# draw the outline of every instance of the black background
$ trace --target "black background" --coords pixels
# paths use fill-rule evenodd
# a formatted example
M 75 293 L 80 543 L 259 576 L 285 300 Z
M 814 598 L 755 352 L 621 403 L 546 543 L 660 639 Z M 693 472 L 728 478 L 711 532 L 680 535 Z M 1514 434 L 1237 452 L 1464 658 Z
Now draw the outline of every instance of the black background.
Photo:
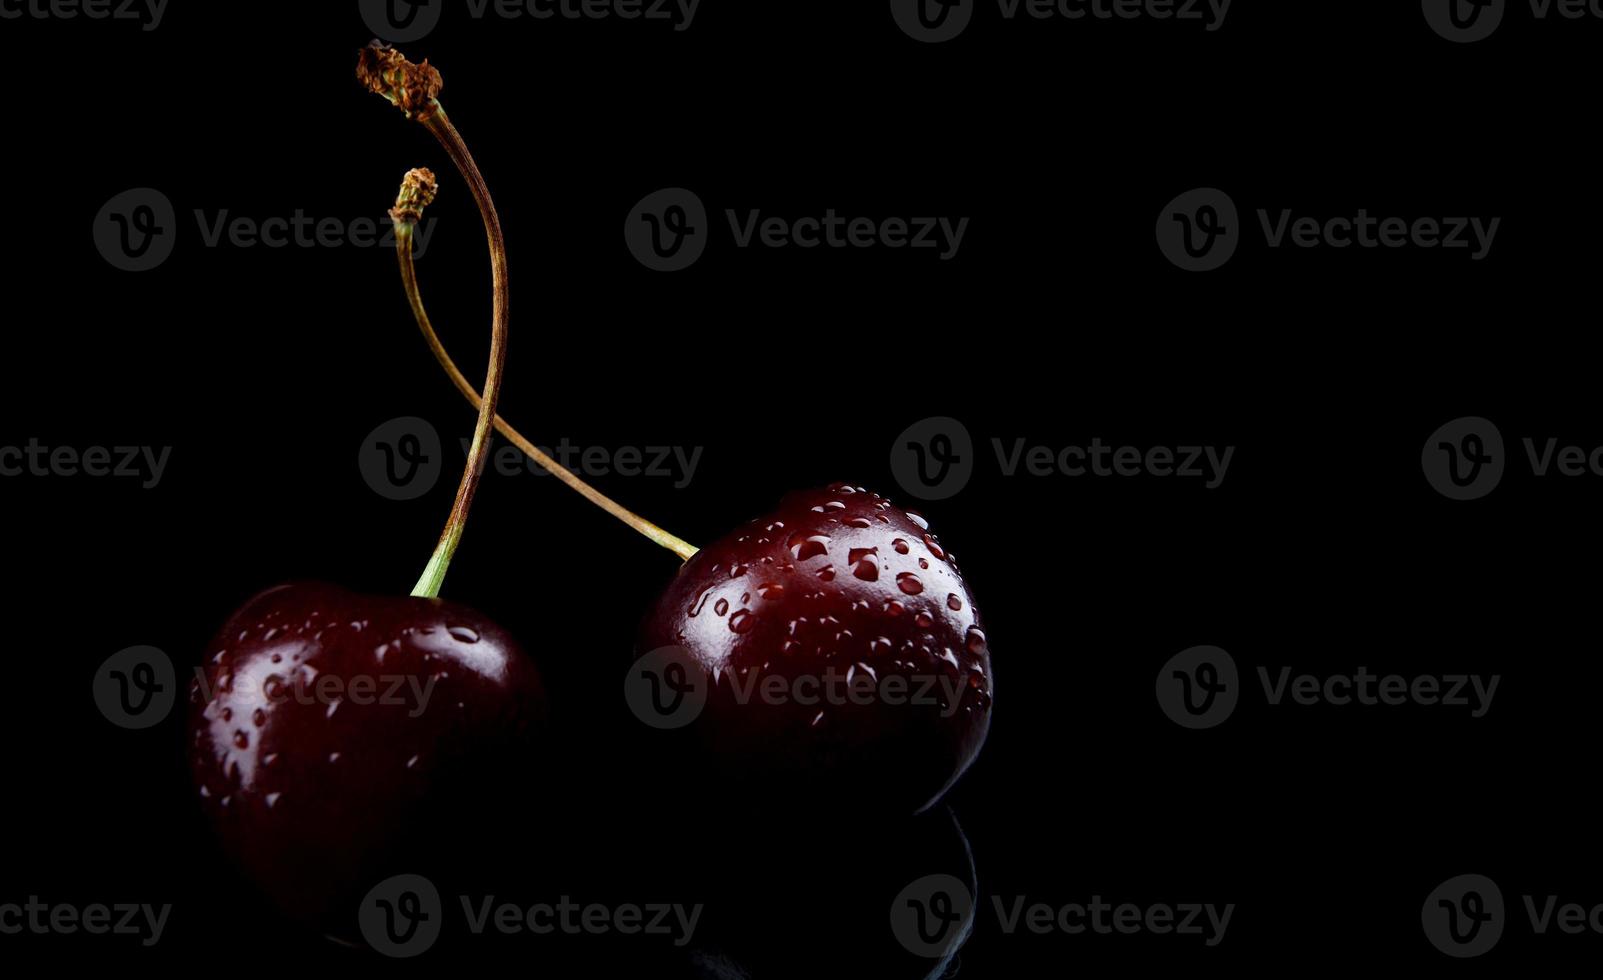
M 710 541 L 796 488 L 846 478 L 902 499 L 887 462 L 894 436 L 928 415 L 960 417 L 982 448 L 976 479 L 954 499 L 921 507 L 962 559 L 990 633 L 999 691 L 990 743 L 950 800 L 973 844 L 983 894 L 1045 901 L 1236 902 L 1230 933 L 1217 949 L 1183 937 L 1003 935 L 988 911 L 960 963 L 965 976 L 1157 965 L 1306 970 L 1442 966 L 1419 926 L 1421 901 L 1443 879 L 1474 871 L 1497 879 L 1515 915 L 1502 944 L 1468 971 L 1596 952 L 1599 936 L 1530 938 L 1518 895 L 1603 903 L 1592 842 L 1598 635 L 1592 586 L 1600 478 L 1533 478 L 1518 440 L 1603 445 L 1595 388 L 1597 194 L 1595 64 L 1603 23 L 1535 20 L 1521 3 L 1489 41 L 1454 46 L 1430 32 L 1414 2 L 1328 5 L 1237 1 L 1221 31 L 1154 21 L 1004 22 L 986 5 L 959 40 L 922 46 L 900 33 L 883 5 L 704 2 L 691 29 L 613 21 L 474 21 L 454 5 L 430 38 L 401 47 L 445 73 L 444 101 L 494 188 L 510 244 L 514 321 L 503 414 L 542 444 L 704 446 L 694 481 L 599 478 L 600 488 L 694 542 Z M 0 444 L 173 446 L 161 486 L 79 478 L 4 478 L 9 646 L 2 900 L 174 902 L 173 920 L 156 950 L 88 937 L 0 937 L 0 952 L 276 968 L 274 954 L 359 963 L 371 957 L 295 937 L 223 869 L 192 806 L 178 716 L 146 733 L 109 726 L 88 696 L 96 665 L 119 648 L 153 643 L 187 668 L 238 603 L 273 582 L 313 578 L 399 595 L 413 584 L 449 506 L 451 478 L 417 502 L 385 501 L 361 480 L 356 451 L 370 429 L 398 415 L 430 418 L 450 443 L 473 423 L 412 327 L 387 250 L 204 247 L 192 215 L 382 217 L 407 167 L 434 166 L 444 185 L 421 275 L 438 325 L 469 377 L 482 374 L 489 295 L 478 216 L 433 139 L 354 83 L 355 50 L 370 36 L 353 3 L 174 3 L 158 31 L 118 22 L 0 20 L 9 91 L 4 158 L 7 384 L 0 388 Z M 543 664 L 570 744 L 590 745 L 596 786 L 608 783 L 607 726 L 625 725 L 617 664 L 674 561 L 545 477 L 489 477 L 444 592 L 506 624 Z M 622 246 L 622 218 L 647 192 L 692 187 L 713 211 L 969 216 L 963 252 L 734 249 L 724 234 L 688 272 L 648 273 Z M 1266 707 L 1254 693 L 1220 729 L 1184 732 L 1157 710 L 1152 679 L 1171 654 L 1201 642 L 1224 646 L 1244 669 L 1502 674 L 1489 715 L 1442 707 Z M 1502 217 L 1493 252 L 1268 249 L 1253 238 L 1217 273 L 1180 273 L 1154 247 L 1153 222 L 1166 201 L 1198 185 L 1225 188 L 1244 212 Z M 1236 459 L 1220 490 L 1186 480 L 1004 477 L 988 453 L 991 438 L 1046 444 L 1235 445 Z M 1467 414 L 1493 418 L 1510 448 L 1510 474 L 1485 500 L 1449 502 L 1421 477 L 1420 446 L 1441 423 Z M 160 188 L 180 215 L 177 251 L 158 271 L 119 273 L 95 251 L 90 223 L 114 193 Z M 551 786 L 553 806 L 583 806 L 594 786 Z

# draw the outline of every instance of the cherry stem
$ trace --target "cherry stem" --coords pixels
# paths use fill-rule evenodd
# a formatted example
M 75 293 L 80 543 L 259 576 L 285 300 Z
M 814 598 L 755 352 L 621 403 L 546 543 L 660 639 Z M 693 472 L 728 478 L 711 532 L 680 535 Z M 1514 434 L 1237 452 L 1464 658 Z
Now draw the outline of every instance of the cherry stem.
M 409 200 L 408 186 L 431 177 L 426 170 L 409 173 L 394 211 L 397 249 L 402 280 L 410 306 L 425 340 L 436 359 L 465 399 L 476 408 L 482 408 L 481 397 L 451 358 L 437 334 L 423 304 L 414 263 L 414 231 L 427 201 Z M 655 543 L 673 552 L 686 561 L 698 551 L 696 547 L 636 514 L 599 492 L 538 448 L 508 422 L 497 414 L 493 420 L 495 429 L 541 467 L 593 503 Z
M 362 52 L 357 71 L 358 78 L 374 92 L 385 96 L 436 136 L 468 184 L 483 218 L 491 257 L 493 294 L 491 346 L 488 371 L 468 459 L 450 515 L 435 550 L 411 595 L 428 598 L 438 597 L 446 573 L 459 544 L 489 454 L 492 424 L 502 384 L 509 324 L 509 290 L 505 244 L 501 223 L 483 178 L 459 134 L 451 124 L 436 98 L 442 85 L 440 75 L 425 62 L 417 67 L 391 49 L 375 42 Z M 433 174 L 427 174 L 427 182 L 412 189 L 415 207 L 420 209 L 434 193 Z M 406 205 L 406 189 L 397 204 L 397 213 Z
M 492 372 L 482 397 L 459 370 L 441 342 L 423 306 L 414 263 L 413 237 L 424 208 L 433 201 L 437 188 L 433 173 L 421 168 L 408 173 L 391 214 L 395 225 L 398 261 L 408 300 L 420 329 L 435 358 L 464 397 L 479 411 L 480 424 L 475 434 L 474 454 L 481 449 L 479 438 L 490 424 L 538 465 L 597 506 L 657 544 L 687 561 L 699 549 L 611 500 L 543 452 L 495 412 L 499 377 L 492 348 Z M 375 41 L 362 54 L 357 76 L 371 90 L 387 98 L 437 137 L 471 188 L 491 235 L 491 249 L 497 284 L 497 318 L 504 313 L 505 255 L 499 244 L 499 224 L 481 175 L 459 134 L 451 124 L 437 98 L 443 82 L 426 60 L 419 66 L 409 62 L 397 52 Z

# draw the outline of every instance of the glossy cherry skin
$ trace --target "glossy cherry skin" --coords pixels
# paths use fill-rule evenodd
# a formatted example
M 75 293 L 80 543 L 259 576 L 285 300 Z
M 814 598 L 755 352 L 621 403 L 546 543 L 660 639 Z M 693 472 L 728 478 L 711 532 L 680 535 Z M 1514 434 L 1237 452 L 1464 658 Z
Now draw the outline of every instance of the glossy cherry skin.
M 993 697 L 990 655 L 972 595 L 949 554 L 921 517 L 861 488 L 838 484 L 822 489 L 792 493 L 773 511 L 696 553 L 680 570 L 644 623 L 637 653 L 681 646 L 701 671 L 708 695 L 702 713 L 687 728 L 678 749 L 694 751 L 720 771 L 706 786 L 725 785 L 737 794 L 826 808 L 875 804 L 896 812 L 919 812 L 941 797 L 977 756 L 989 728 Z M 779 676 L 778 697 L 764 694 L 764 677 Z
M 505 631 L 473 609 L 438 600 L 358 595 L 325 583 L 283 585 L 250 599 L 221 629 L 191 690 L 189 737 L 192 771 L 202 803 L 229 854 L 287 913 L 337 933 L 349 924 L 365 891 L 390 874 L 489 857 L 513 837 L 516 821 L 499 808 L 522 778 L 547 711 L 543 686 L 534 665 Z

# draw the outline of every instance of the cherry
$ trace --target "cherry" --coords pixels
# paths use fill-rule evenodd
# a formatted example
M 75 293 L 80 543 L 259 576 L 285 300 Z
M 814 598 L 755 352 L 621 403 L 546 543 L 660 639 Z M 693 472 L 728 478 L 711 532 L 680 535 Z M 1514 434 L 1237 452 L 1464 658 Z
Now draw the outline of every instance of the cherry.
M 641 627 L 640 653 L 680 648 L 701 672 L 706 705 L 689 728 L 725 775 L 738 776 L 741 794 L 777 795 L 807 804 L 807 793 L 843 795 L 855 804 L 878 801 L 899 809 L 921 810 L 939 798 L 975 758 L 988 731 L 992 698 L 990 656 L 972 596 L 949 554 L 922 517 L 862 488 L 839 483 L 824 489 L 792 493 L 773 511 L 704 548 L 683 565 Z
M 897 809 L 922 810 L 940 797 L 973 761 L 988 731 L 992 692 L 989 653 L 972 597 L 954 563 L 922 518 L 862 489 L 841 484 L 788 497 L 774 514 L 756 521 L 701 551 L 592 489 L 498 416 L 492 417 L 496 430 L 565 484 L 686 562 L 642 627 L 640 653 L 649 656 L 677 646 L 709 695 L 704 713 L 687 730 L 700 744 L 694 758 L 711 766 L 690 765 L 687 757 L 667 764 L 667 771 L 682 775 L 708 768 L 726 778 L 697 781 L 706 793 L 723 786 L 745 794 L 774 791 L 790 800 L 880 802 Z M 379 44 L 363 55 L 369 84 L 431 127 L 450 128 L 431 96 L 439 90 L 438 73 Z M 413 262 L 412 236 L 428 198 L 396 210 L 397 250 L 405 293 L 429 348 L 463 396 L 482 411 L 492 411 L 446 352 L 424 308 Z M 799 697 L 753 696 L 771 679 Z M 806 704 L 826 684 L 846 703 Z M 866 682 L 870 695 L 840 694 Z
M 493 268 L 493 329 L 486 392 L 450 518 L 411 597 L 364 597 L 323 583 L 279 586 L 249 600 L 219 632 L 193 690 L 188 732 L 192 771 L 205 809 L 227 850 L 254 881 L 287 910 L 340 934 L 354 921 L 360 897 L 390 871 L 420 872 L 436 862 L 442 872 L 455 874 L 470 851 L 495 853 L 507 842 L 509 819 L 500 803 L 529 765 L 527 753 L 546 711 L 539 673 L 508 635 L 484 615 L 437 597 L 460 541 L 490 446 L 490 431 L 504 368 L 509 294 L 500 221 L 472 157 L 437 103 L 439 75 L 427 66 L 399 65 L 370 48 L 360 61 L 359 78 L 434 133 L 467 179 L 484 218 Z M 403 215 L 419 209 L 436 193 L 432 173 L 410 172 L 394 211 Z
M 275 587 L 248 601 L 220 630 L 206 665 L 205 682 L 191 685 L 190 753 L 197 791 L 229 854 L 290 913 L 321 923 L 336 924 L 374 883 L 422 863 L 448 864 L 506 834 L 504 819 L 486 820 L 531 750 L 544 716 L 544 695 L 538 672 L 509 636 L 488 618 L 464 606 L 433 599 L 357 595 L 330 584 L 308 583 Z

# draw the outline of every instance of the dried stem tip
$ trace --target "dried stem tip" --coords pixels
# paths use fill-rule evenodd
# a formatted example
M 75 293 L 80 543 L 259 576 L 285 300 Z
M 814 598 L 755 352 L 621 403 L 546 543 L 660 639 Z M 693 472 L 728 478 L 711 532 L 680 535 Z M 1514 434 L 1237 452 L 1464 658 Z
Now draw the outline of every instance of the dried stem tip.
M 360 52 L 357 79 L 371 91 L 385 98 L 404 112 L 408 118 L 425 121 L 440 109 L 436 98 L 444 85 L 440 74 L 426 60 L 420 65 L 408 61 L 401 53 L 376 39 Z
M 389 213 L 396 224 L 410 223 L 415 224 L 421 221 L 424 209 L 434 201 L 438 190 L 438 184 L 434 173 L 426 168 L 415 168 L 407 173 L 398 194 L 395 205 Z

